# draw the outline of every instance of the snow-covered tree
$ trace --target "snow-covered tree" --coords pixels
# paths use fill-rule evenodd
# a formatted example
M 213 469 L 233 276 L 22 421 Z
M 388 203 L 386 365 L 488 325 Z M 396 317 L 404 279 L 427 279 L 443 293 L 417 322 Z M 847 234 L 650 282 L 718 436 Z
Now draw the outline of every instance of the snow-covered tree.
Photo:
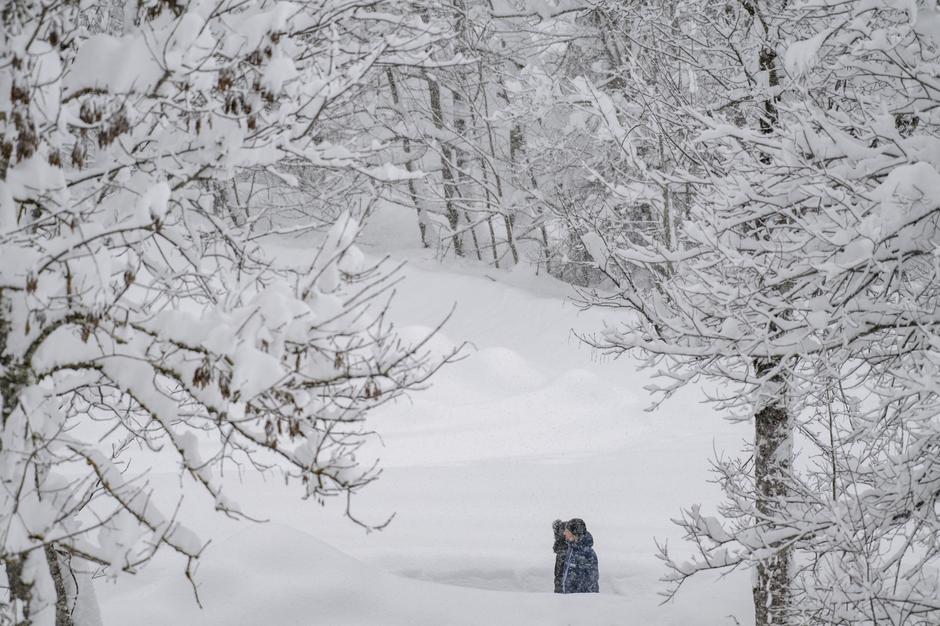
M 393 200 L 415 209 L 422 243 L 445 254 L 473 257 L 496 264 L 518 262 L 508 198 L 510 193 L 504 156 L 508 142 L 506 124 L 499 116 L 501 105 L 495 94 L 502 92 L 502 66 L 513 52 L 493 45 L 506 33 L 486 2 L 459 0 L 453 3 L 441 4 L 422 14 L 423 19 L 449 22 L 455 33 L 448 46 L 437 53 L 442 61 L 437 68 L 387 68 L 384 78 L 389 95 L 376 108 L 378 136 L 384 141 L 397 143 L 398 160 L 409 170 L 426 172 L 422 180 L 409 182 Z
M 371 138 L 324 131 L 371 74 L 384 67 L 426 64 L 448 29 L 412 14 L 413 3 L 352 1 L 309 3 L 232 0 L 75 3 L 14 0 L 0 8 L 0 375 L 0 557 L 6 580 L 0 622 L 69 624 L 74 597 L 62 572 L 70 559 L 80 559 L 110 576 L 142 567 L 160 548 L 176 551 L 190 567 L 205 545 L 152 490 L 145 462 L 131 462 L 149 454 L 172 453 L 184 475 L 198 484 L 219 512 L 243 517 L 242 507 L 226 495 L 220 470 L 229 465 L 260 469 L 279 467 L 309 498 L 348 497 L 377 477 L 377 468 L 359 463 L 355 454 L 370 433 L 363 421 L 367 410 L 421 384 L 441 362 L 427 356 L 423 339 L 401 340 L 385 318 L 392 271 L 367 260 L 354 243 L 360 224 L 353 207 L 333 207 L 341 216 L 303 259 L 257 243 L 254 221 L 232 218 L 240 186 L 256 174 L 297 186 L 296 171 L 351 172 L 379 184 L 408 177 L 406 170 L 380 162 Z
M 405 167 L 426 172 L 425 178 L 401 187 L 394 201 L 416 209 L 422 243 L 443 253 L 463 256 L 505 267 L 526 259 L 544 267 L 550 261 L 552 242 L 566 238 L 566 232 L 556 236 L 549 230 L 561 223 L 547 212 L 561 175 L 582 175 L 581 170 L 562 160 L 574 158 L 571 143 L 561 150 L 566 141 L 555 110 L 565 96 L 554 88 L 568 77 L 563 68 L 571 41 L 582 36 L 584 29 L 576 23 L 586 4 L 577 0 L 544 3 L 519 0 L 495 3 L 484 0 L 461 0 L 440 5 L 427 15 L 450 23 L 454 31 L 448 54 L 441 54 L 452 62 L 430 70 L 388 69 L 387 80 L 392 101 L 375 106 L 382 140 L 398 142 L 398 158 Z
M 929 624 L 940 616 L 938 573 L 938 465 L 937 309 L 940 167 L 937 118 L 940 14 L 932 0 L 896 5 L 864 2 L 799 2 L 683 3 L 707 22 L 670 46 L 698 47 L 707 63 L 692 68 L 716 85 L 727 84 L 724 104 L 711 99 L 684 105 L 659 88 L 654 93 L 666 103 L 673 102 L 700 136 L 683 146 L 693 156 L 683 175 L 692 189 L 691 204 L 673 242 L 651 237 L 642 242 L 616 231 L 594 231 L 586 240 L 596 260 L 619 287 L 614 296 L 587 295 L 592 303 L 635 310 L 634 322 L 607 330 L 593 340 L 606 350 L 638 352 L 672 381 L 660 389 L 665 396 L 693 381 L 712 379 L 718 383 L 717 405 L 736 418 L 755 421 L 755 440 L 747 458 L 718 461 L 719 479 L 729 499 L 720 510 L 724 523 L 693 506 L 680 521 L 699 553 L 688 563 L 662 552 L 676 585 L 698 572 L 753 565 L 755 615 L 757 624 Z

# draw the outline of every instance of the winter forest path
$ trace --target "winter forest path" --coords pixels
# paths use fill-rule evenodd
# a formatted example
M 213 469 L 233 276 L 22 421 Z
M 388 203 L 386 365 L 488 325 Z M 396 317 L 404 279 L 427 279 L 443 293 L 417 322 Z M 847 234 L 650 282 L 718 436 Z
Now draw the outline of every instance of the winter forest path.
M 440 264 L 424 251 L 392 251 L 394 257 L 409 260 L 392 309 L 392 320 L 407 334 L 436 326 L 456 302 L 455 313 L 434 343 L 439 351 L 463 341 L 471 342 L 465 359 L 440 371 L 429 389 L 379 410 L 370 419 L 385 445 L 364 451 L 363 458 L 381 457 L 383 477 L 354 500 L 355 515 L 374 523 L 395 512 L 394 522 L 382 532 L 367 534 L 343 518 L 340 503 L 317 506 L 275 480 L 251 480 L 233 487 L 252 511 L 273 521 L 257 527 L 199 514 L 196 530 L 213 531 L 217 538 L 206 552 L 198 574 L 204 610 L 197 609 L 179 563 L 163 555 L 138 577 L 97 585 L 106 624 L 150 624 L 387 626 L 610 624 L 713 626 L 749 623 L 748 574 L 695 581 L 673 603 L 659 607 L 662 571 L 652 538 L 669 540 L 678 555 L 684 549 L 670 520 L 683 507 L 699 502 L 712 510 L 719 494 L 708 482 L 708 459 L 714 449 L 737 449 L 748 430 L 725 423 L 691 392 L 675 398 L 654 414 L 646 413 L 648 373 L 638 373 L 630 359 L 607 360 L 580 343 L 571 332 L 601 329 L 605 312 L 580 312 L 568 299 L 570 288 L 548 277 L 533 277 L 530 267 L 508 272 L 455 263 Z M 561 597 L 552 594 L 551 520 L 584 517 L 595 538 L 601 573 L 599 596 Z M 156 480 L 179 481 L 166 473 Z

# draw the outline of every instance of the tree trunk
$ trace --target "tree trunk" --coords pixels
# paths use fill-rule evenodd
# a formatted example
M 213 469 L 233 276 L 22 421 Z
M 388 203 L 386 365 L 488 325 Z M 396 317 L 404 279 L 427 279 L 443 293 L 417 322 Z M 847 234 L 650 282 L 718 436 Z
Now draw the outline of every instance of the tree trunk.
M 771 397 L 766 400 L 762 409 L 755 414 L 755 478 L 757 493 L 756 509 L 763 519 L 758 521 L 771 537 L 778 527 L 775 522 L 776 512 L 780 507 L 786 507 L 789 494 L 788 475 L 792 466 L 792 427 L 786 404 L 787 383 L 779 372 L 769 380 Z M 790 577 L 792 548 L 771 542 L 767 546 L 774 549 L 774 555 L 758 563 L 753 590 L 756 626 L 778 626 L 786 624 L 791 603 Z M 766 38 L 758 53 L 758 64 L 761 71 L 766 72 L 768 93 L 765 97 L 759 126 L 761 134 L 773 134 L 779 121 L 777 86 L 781 83 L 777 67 L 777 53 L 770 40 L 771 34 L 757 1 L 747 0 L 743 4 L 744 8 L 761 27 Z M 781 364 L 779 358 L 757 359 L 755 372 L 762 378 Z M 769 163 L 772 157 L 766 153 L 761 159 Z M 787 311 L 780 311 L 782 317 Z
M 491 243 L 491 250 L 493 263 L 496 268 L 500 268 L 498 248 L 498 244 L 493 223 L 493 215 L 499 208 L 494 202 L 493 191 L 490 186 L 488 169 L 486 160 L 483 155 L 481 145 L 481 151 L 477 158 L 478 166 L 480 170 L 485 203 L 488 216 L 486 220 Z M 484 106 L 487 95 L 484 87 L 482 95 L 484 99 Z M 478 126 L 474 115 L 474 127 Z M 495 154 L 491 157 L 495 159 Z M 496 181 L 498 185 L 498 176 Z
M 457 142 L 454 143 L 452 155 L 452 162 L 454 166 L 456 198 L 463 200 L 464 207 L 463 211 L 465 220 L 468 225 L 477 259 L 482 261 L 482 254 L 476 230 L 475 221 L 470 214 L 468 206 L 471 201 L 465 181 L 469 165 L 466 151 L 459 148 Z M 466 142 L 467 125 L 466 120 L 467 108 L 460 95 L 456 91 L 452 91 L 454 115 L 454 132 Z
M 514 124 L 511 128 L 509 133 L 510 145 L 510 163 L 514 171 L 528 170 L 528 164 L 520 162 L 526 150 L 524 130 L 520 124 Z M 539 206 L 536 218 L 541 236 L 541 242 L 542 246 L 541 256 L 545 263 L 547 272 L 549 254 L 547 232 L 545 227 L 544 212 L 540 204 Z M 536 181 L 532 176 L 530 180 L 533 190 L 537 189 Z M 508 103 L 508 93 L 504 96 Z
M 414 179 L 409 177 L 407 184 L 412 202 L 417 212 L 419 230 L 422 246 L 427 249 L 429 245 L 427 239 L 427 228 L 425 216 L 420 204 Z M 404 113 L 398 92 L 396 81 L 391 67 L 386 67 L 386 76 L 388 81 L 393 103 L 402 119 L 404 119 Z M 403 150 L 405 154 L 405 160 L 404 164 L 405 168 L 409 173 L 413 173 L 413 165 L 411 159 L 411 152 L 410 139 L 405 135 L 403 138 Z
M 482 253 L 475 225 L 476 219 L 470 214 L 473 210 L 473 199 L 469 191 L 468 177 L 469 165 L 467 151 L 461 148 L 459 144 L 468 142 L 467 118 L 471 107 L 456 89 L 451 88 L 452 97 L 453 123 L 454 132 L 457 138 L 453 143 L 451 160 L 455 171 L 455 195 L 463 204 L 464 217 L 471 235 L 476 257 L 482 261 Z M 463 0 L 454 0 L 453 5 L 455 11 L 453 17 L 454 29 L 457 34 L 455 52 L 459 55 L 474 56 L 470 42 L 471 38 L 467 31 L 467 8 Z M 465 98 L 473 98 L 468 84 L 463 80 L 465 72 L 458 68 L 453 77 L 464 91 Z
M 69 567 L 63 567 L 62 560 L 52 545 L 45 545 L 45 552 L 46 559 L 53 582 L 56 593 L 55 613 L 56 611 L 55 626 L 75 626 L 70 611 L 70 599 L 67 590 L 66 578 L 71 578 L 71 572 Z
M 68 553 L 58 551 L 51 545 L 45 547 L 46 560 L 56 593 L 55 614 L 55 626 L 102 626 L 102 620 L 92 578 L 89 573 L 73 568 L 73 557 Z M 83 563 L 81 559 L 75 559 Z
M 445 213 L 452 231 L 452 239 L 456 256 L 464 256 L 462 240 L 458 231 L 459 225 L 459 214 L 455 204 L 454 197 L 456 193 L 456 185 L 450 161 L 450 147 L 439 137 L 441 169 L 445 207 Z M 444 130 L 444 119 L 441 100 L 440 86 L 435 78 L 427 75 L 431 112 L 434 126 L 440 132 Z
M 4 558 L 3 563 L 6 574 L 9 598 L 12 608 L 13 626 L 29 626 L 33 623 L 31 617 L 33 582 L 24 580 L 23 575 L 24 562 L 27 557 L 12 555 Z M 19 606 L 20 610 L 15 609 Z
M 792 433 L 790 417 L 785 402 L 786 382 L 779 373 L 771 378 L 771 397 L 755 415 L 755 438 L 754 461 L 757 496 L 756 507 L 761 518 L 759 522 L 765 533 L 772 536 L 778 528 L 775 522 L 781 509 L 787 506 L 787 501 L 790 494 L 788 476 L 792 466 Z M 773 555 L 758 564 L 752 592 L 755 610 L 755 626 L 779 626 L 785 624 L 790 603 L 790 574 L 792 554 L 791 548 L 770 541 L 766 546 L 775 550 Z M 763 359 L 756 361 L 757 376 L 764 376 L 779 365 L 779 359 Z
M 492 171 L 496 187 L 498 207 L 503 216 L 503 223 L 506 236 L 506 242 L 509 248 L 513 261 L 513 266 L 519 263 L 519 255 L 515 242 L 513 225 L 512 220 L 504 205 L 503 207 L 504 196 L 501 177 L 495 166 L 497 159 L 493 129 L 490 121 L 487 119 L 486 124 Z M 487 96 L 484 94 L 484 112 L 489 118 L 489 110 Z

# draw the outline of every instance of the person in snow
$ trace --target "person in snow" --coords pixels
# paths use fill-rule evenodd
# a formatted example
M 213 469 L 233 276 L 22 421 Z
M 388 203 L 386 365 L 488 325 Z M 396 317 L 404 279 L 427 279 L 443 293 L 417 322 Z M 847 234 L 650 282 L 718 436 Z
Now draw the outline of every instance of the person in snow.
M 574 518 L 565 523 L 564 535 L 567 545 L 567 549 L 562 574 L 561 593 L 597 593 L 599 589 L 598 581 L 599 577 L 597 556 L 593 548 L 593 537 L 587 530 L 585 523 L 582 519 Z
M 564 536 L 565 522 L 559 519 L 555 519 L 552 524 L 554 535 L 554 539 L 553 550 L 555 554 L 554 583 L 554 593 L 562 593 L 562 578 L 568 546 Z

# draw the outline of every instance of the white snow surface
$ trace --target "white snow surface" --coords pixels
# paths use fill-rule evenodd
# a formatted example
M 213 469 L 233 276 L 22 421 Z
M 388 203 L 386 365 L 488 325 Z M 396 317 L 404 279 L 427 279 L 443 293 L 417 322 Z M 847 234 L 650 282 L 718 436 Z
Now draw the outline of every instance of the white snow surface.
M 231 521 L 217 514 L 192 484 L 181 507 L 195 531 L 212 538 L 195 576 L 204 609 L 198 608 L 181 561 L 163 552 L 139 575 L 95 582 L 105 624 L 243 626 L 261 624 L 282 626 L 615 625 L 712 626 L 753 623 L 748 572 L 698 578 L 686 584 L 673 602 L 660 606 L 664 568 L 655 556 L 654 538 L 667 542 L 678 561 L 687 550 L 669 519 L 696 502 L 712 513 L 720 497 L 707 469 L 713 450 L 737 451 L 749 433 L 747 426 L 729 424 L 703 403 L 702 390 L 687 390 L 653 414 L 644 411 L 651 401 L 644 389 L 650 377 L 628 358 L 607 359 L 580 343 L 573 333 L 600 330 L 609 311 L 580 311 L 570 300 L 572 288 L 523 266 L 513 271 L 435 260 L 429 251 L 367 247 L 372 232 L 388 242 L 410 220 L 392 213 L 372 222 L 366 231 L 366 253 L 409 260 L 391 314 L 405 334 L 434 327 L 456 303 L 456 311 L 434 343 L 441 349 L 467 340 L 467 358 L 438 372 L 429 389 L 380 408 L 370 419 L 383 441 L 362 454 L 366 461 L 378 455 L 385 470 L 380 479 L 352 500 L 353 514 L 374 524 L 396 514 L 384 531 L 367 533 L 343 516 L 344 502 L 315 503 L 299 500 L 299 486 L 285 487 L 276 476 L 227 475 L 226 494 L 239 501 L 248 514 L 271 520 L 263 524 Z M 553 595 L 552 519 L 583 517 L 594 537 L 600 568 L 600 594 Z M 278 241 L 282 254 L 309 255 L 310 246 L 301 241 Z M 166 471 L 152 475 L 153 484 L 179 485 L 178 475 Z M 403 232 L 398 240 L 413 241 L 415 233 Z

